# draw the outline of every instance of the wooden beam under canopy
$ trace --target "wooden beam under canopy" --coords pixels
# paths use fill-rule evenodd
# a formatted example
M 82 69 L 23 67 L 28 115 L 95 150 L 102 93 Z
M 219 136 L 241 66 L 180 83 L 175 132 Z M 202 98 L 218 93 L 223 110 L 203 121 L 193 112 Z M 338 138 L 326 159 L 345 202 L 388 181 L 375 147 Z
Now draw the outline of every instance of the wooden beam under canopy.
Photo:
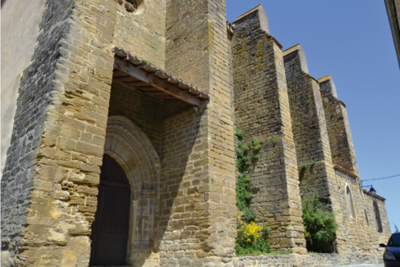
M 200 109 L 203 107 L 204 103 L 201 98 L 191 94 L 187 91 L 180 88 L 179 85 L 171 84 L 168 80 L 162 79 L 158 77 L 154 74 L 146 71 L 142 68 L 137 67 L 126 59 L 122 59 L 115 56 L 114 67 L 120 71 L 125 73 L 130 76 L 158 90 L 174 97 L 183 101 Z

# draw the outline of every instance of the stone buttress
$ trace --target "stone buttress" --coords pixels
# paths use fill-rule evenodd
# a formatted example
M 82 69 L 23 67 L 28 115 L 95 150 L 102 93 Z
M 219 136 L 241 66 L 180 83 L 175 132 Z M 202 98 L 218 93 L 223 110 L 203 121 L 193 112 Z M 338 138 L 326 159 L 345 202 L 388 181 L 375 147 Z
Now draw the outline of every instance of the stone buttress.
M 342 258 L 365 258 L 368 254 L 375 258 L 379 253 L 371 239 L 374 234 L 370 232 L 366 217 L 366 203 L 358 172 L 345 105 L 337 98 L 336 89 L 330 76 L 324 77 L 318 80 L 309 75 L 305 55 L 299 44 L 284 51 L 284 57 L 294 137 L 296 148 L 299 171 L 301 197 L 305 198 L 310 193 L 317 191 L 322 202 L 328 204 L 335 216 L 336 221 L 339 227 L 336 232 L 336 242 L 332 252 L 338 252 Z
M 387 215 L 381 216 L 380 213 L 384 214 L 387 211 L 380 205 L 378 215 L 374 210 L 374 202 L 381 203 L 385 200 L 380 197 L 371 197 L 364 192 L 359 174 L 351 132 L 345 104 L 338 99 L 336 88 L 331 75 L 328 75 L 318 79 L 323 103 L 332 158 L 334 166 L 336 182 L 334 187 L 330 190 L 334 192 L 339 192 L 340 199 L 339 200 L 343 220 L 339 231 L 343 231 L 343 235 L 347 237 L 346 243 L 339 244 L 338 249 L 341 254 L 350 254 L 362 256 L 368 255 L 372 258 L 379 259 L 381 253 L 376 246 L 390 234 L 386 227 L 377 227 L 381 221 L 386 226 Z
M 345 104 L 337 98 L 336 88 L 331 75 L 329 75 L 318 79 L 318 80 L 322 97 L 325 114 L 325 120 L 326 120 L 333 163 L 337 164 L 358 175 L 359 175 L 353 143 Z
M 160 210 L 171 210 L 171 215 L 162 214 L 162 227 L 165 231 L 160 247 L 161 265 L 190 266 L 190 264 L 217 266 L 230 265 L 235 255 L 234 246 L 236 231 L 235 155 L 234 146 L 231 94 L 232 86 L 230 64 L 230 48 L 226 38 L 225 1 L 210 1 L 202 0 L 196 1 L 173 0 L 167 1 L 166 60 L 165 68 L 170 72 L 195 85 L 209 94 L 210 99 L 205 109 L 197 113 L 192 110 L 166 118 L 163 123 L 164 136 L 161 191 L 166 194 L 166 200 Z M 177 190 L 176 198 L 171 198 L 174 194 L 172 190 Z M 186 141 L 191 140 L 192 144 Z
M 339 192 L 333 190 L 335 182 L 335 174 L 333 166 L 323 104 L 318 81 L 308 74 L 308 68 L 304 52 L 299 44 L 284 51 L 284 58 L 290 106 L 292 118 L 293 133 L 297 155 L 297 160 L 299 172 L 301 197 L 304 198 L 310 193 L 318 192 L 320 200 L 327 204 L 329 204 L 336 217 L 337 224 L 341 225 L 342 221 L 339 204 Z M 336 239 L 341 240 L 342 236 L 338 234 Z
M 251 189 L 254 193 L 250 207 L 257 214 L 256 223 L 266 223 L 271 230 L 271 239 L 274 249 L 283 252 L 288 251 L 300 253 L 305 253 L 304 228 L 302 224 L 301 204 L 296 155 L 293 138 L 291 118 L 281 46 L 273 37 L 269 35 L 267 18 L 261 5 L 239 17 L 234 23 L 235 32 L 232 42 L 234 78 L 235 119 L 237 128 L 244 131 L 246 143 L 256 137 L 263 143 L 255 169 L 251 170 Z
M 286 75 L 287 79 L 294 138 L 296 147 L 298 165 L 300 172 L 300 185 L 301 193 L 303 197 L 317 189 L 320 197 L 329 201 L 329 180 L 334 178 L 333 167 L 331 157 L 330 146 L 322 101 L 318 83 L 313 77 L 308 74 L 308 69 L 306 59 L 303 51 L 300 45 L 297 45 L 284 51 L 284 56 Z
M 104 154 L 113 158 L 125 173 L 131 186 L 129 239 L 127 243 L 126 266 L 237 266 L 239 260 L 235 256 L 235 239 L 237 234 L 236 179 L 234 139 L 234 121 L 245 134 L 245 142 L 257 137 L 262 143 L 258 161 L 250 171 L 253 196 L 250 207 L 257 215 L 256 223 L 269 225 L 273 250 L 302 254 L 306 252 L 300 199 L 317 188 L 322 202 L 329 204 L 339 225 L 336 244 L 339 256 L 376 257 L 380 252 L 373 247 L 378 240 L 383 242 L 390 231 L 383 198 L 362 189 L 357 167 L 345 106 L 338 100 L 331 76 L 316 80 L 309 75 L 304 53 L 299 45 L 282 52 L 282 46 L 269 34 L 268 20 L 262 7 L 257 7 L 239 17 L 227 32 L 225 1 L 215 0 L 73 0 L 57 1 L 43 0 L 38 33 L 30 41 L 37 37 L 34 55 L 22 75 L 18 90 L 8 89 L 17 102 L 14 122 L 7 122 L 13 128 L 1 183 L 1 257 L 3 266 L 88 266 L 91 260 L 92 226 L 97 210 L 101 170 Z M 182 100 L 182 94 L 197 99 L 201 105 Z M 129 71 L 142 74 L 148 82 L 138 81 Z M 383 217 L 379 225 L 377 213 Z

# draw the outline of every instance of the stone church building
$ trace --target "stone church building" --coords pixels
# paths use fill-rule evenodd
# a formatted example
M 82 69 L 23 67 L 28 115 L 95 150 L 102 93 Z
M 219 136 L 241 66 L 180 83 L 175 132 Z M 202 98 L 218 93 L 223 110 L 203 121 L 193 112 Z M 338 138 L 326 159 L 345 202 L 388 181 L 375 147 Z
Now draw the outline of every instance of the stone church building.
M 258 266 L 248 258 L 235 256 L 235 240 L 237 232 L 235 128 L 243 130 L 247 139 L 257 137 L 262 143 L 260 157 L 251 177 L 251 187 L 254 194 L 250 207 L 257 215 L 257 222 L 269 225 L 273 250 L 292 254 L 272 257 L 279 262 L 291 260 L 321 267 L 328 258 L 340 263 L 382 260 L 378 245 L 386 241 L 390 233 L 384 198 L 362 189 L 345 106 L 338 98 L 331 75 L 317 79 L 309 75 L 305 55 L 299 44 L 283 51 L 279 41 L 269 34 L 268 19 L 262 7 L 258 6 L 240 17 L 232 24 L 226 22 L 225 0 L 46 0 L 24 1 L 2 0 L 1 155 L 1 266 L 244 266 Z M 307 254 L 302 219 L 301 198 L 317 189 L 321 200 L 329 205 L 339 226 L 336 233 L 335 252 L 326 255 Z

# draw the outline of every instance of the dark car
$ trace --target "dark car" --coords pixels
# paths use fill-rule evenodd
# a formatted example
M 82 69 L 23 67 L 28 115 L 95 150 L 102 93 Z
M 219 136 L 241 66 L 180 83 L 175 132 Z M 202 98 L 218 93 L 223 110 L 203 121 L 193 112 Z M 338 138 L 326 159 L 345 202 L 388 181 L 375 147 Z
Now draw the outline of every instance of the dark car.
M 385 267 L 400 267 L 400 233 L 393 233 L 389 240 L 387 245 L 383 244 L 380 244 L 381 247 L 386 247 L 383 257 Z

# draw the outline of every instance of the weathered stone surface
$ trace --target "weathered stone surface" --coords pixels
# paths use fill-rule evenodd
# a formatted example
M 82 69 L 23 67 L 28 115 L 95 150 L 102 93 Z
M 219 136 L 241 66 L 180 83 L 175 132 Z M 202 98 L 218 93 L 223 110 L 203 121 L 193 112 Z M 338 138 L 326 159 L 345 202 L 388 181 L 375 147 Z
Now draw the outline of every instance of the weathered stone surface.
M 295 250 L 299 248 L 298 252 L 305 253 L 304 230 L 294 231 L 292 235 L 288 236 L 285 229 L 302 223 L 297 164 L 292 131 L 292 127 L 281 47 L 265 30 L 266 21 L 264 10 L 260 6 L 235 21 L 236 29 L 232 42 L 233 56 L 235 105 L 236 111 L 235 117 L 237 128 L 244 131 L 246 137 L 245 142 L 249 142 L 253 138 L 257 138 L 263 143 L 259 158 L 254 168 L 250 171 L 252 192 L 255 192 L 250 206 L 257 214 L 257 222 L 266 223 L 272 232 L 273 248 L 278 251 Z
M 323 101 L 329 139 L 333 162 L 358 175 L 359 175 L 353 143 L 345 104 L 338 99 L 335 86 L 332 77 L 329 75 L 318 79 L 318 80 Z
M 25 71 L 20 85 L 13 131 L 10 148 L 8 150 L 6 163 L 3 173 L 1 188 L 2 192 L 2 220 L 1 224 L 2 230 L 2 252 L 8 251 L 4 265 L 11 265 L 20 266 L 25 259 L 19 253 L 20 247 L 28 243 L 23 239 L 28 213 L 28 207 L 35 201 L 31 198 L 34 182 L 36 159 L 44 130 L 44 122 L 47 116 L 47 106 L 54 101 L 53 94 L 58 89 L 54 81 L 60 56 L 61 41 L 66 35 L 70 29 L 69 18 L 71 14 L 72 6 L 72 1 L 56 2 L 47 2 L 44 15 L 42 20 L 38 43 L 32 62 Z M 48 174 L 55 175 L 54 171 L 49 171 Z
M 0 177 L 4 169 L 7 152 L 12 136 L 14 117 L 16 112 L 19 89 L 24 72 L 31 62 L 38 44 L 37 39 L 40 33 L 40 24 L 45 8 L 46 0 L 40 0 L 31 2 L 11 1 L 3 1 L 1 7 L 2 16 L 1 17 L 1 30 L 2 34 L 1 43 L 1 103 L 1 172 Z
M 1 183 L 2 204 L 1 211 L 2 266 L 89 266 L 92 244 L 92 225 L 99 210 L 98 197 L 104 181 L 100 179 L 103 155 L 107 154 L 118 163 L 127 177 L 130 189 L 128 246 L 126 256 L 128 266 L 313 266 L 354 263 L 366 260 L 376 261 L 381 253 L 376 247 L 377 243 L 385 241 L 390 231 L 383 198 L 361 190 L 345 107 L 337 98 L 333 83 L 325 79 L 317 81 L 309 75 L 305 56 L 298 47 L 290 48 L 283 57 L 281 46 L 268 32 L 268 21 L 261 5 L 246 13 L 235 22 L 237 29 L 225 24 L 225 1 L 143 0 L 70 0 L 66 1 L 46 1 L 33 61 L 22 75 L 11 141 Z M 258 213 L 257 222 L 268 224 L 272 231 L 271 238 L 274 250 L 293 254 L 236 258 L 234 250 L 237 224 L 234 133 L 234 121 L 237 127 L 245 131 L 247 138 L 257 137 L 262 143 L 259 160 L 251 172 L 254 195 L 250 208 Z M 136 80 L 126 84 L 121 83 L 120 73 L 115 72 L 113 49 L 116 45 L 132 53 L 182 79 L 174 80 L 178 87 L 192 94 L 185 84 L 190 83 L 209 95 L 209 101 L 199 110 L 172 97 L 158 94 L 154 88 L 135 87 Z M 330 205 L 339 225 L 336 243 L 338 254 L 305 255 L 304 228 L 302 224 L 301 197 L 317 188 Z M 335 109 L 334 117 L 327 115 Z M 117 208 L 120 203 L 110 203 Z
M 368 255 L 348 255 L 344 257 L 334 253 L 332 254 L 325 253 L 323 254 L 310 254 L 302 255 L 294 253 L 290 255 L 270 255 L 252 256 L 248 256 L 240 257 L 238 262 L 235 263 L 234 267 L 249 266 L 274 266 L 291 267 L 302 266 L 306 267 L 333 266 L 353 264 L 367 263 L 378 263 L 382 262 L 381 257 L 374 256 Z
M 285 67 L 288 84 L 294 136 L 299 167 L 300 183 L 300 189 L 302 197 L 317 190 L 321 199 L 330 205 L 339 226 L 336 233 L 335 250 L 343 257 L 370 255 L 378 257 L 381 252 L 377 250 L 379 237 L 389 235 L 389 230 L 382 234 L 371 230 L 366 218 L 366 211 L 371 209 L 365 201 L 360 180 L 345 107 L 337 98 L 336 89 L 330 77 L 318 81 L 308 74 L 308 69 L 304 53 L 300 45 L 285 50 Z

